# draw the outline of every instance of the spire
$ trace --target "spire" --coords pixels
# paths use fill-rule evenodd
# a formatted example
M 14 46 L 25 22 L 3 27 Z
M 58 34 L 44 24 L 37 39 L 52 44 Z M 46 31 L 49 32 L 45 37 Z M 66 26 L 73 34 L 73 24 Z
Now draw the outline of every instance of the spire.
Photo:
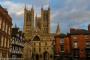
M 15 24 L 15 28 L 17 28 L 16 22 Z
M 50 5 L 48 8 L 49 12 L 50 10 Z
M 43 11 L 43 3 L 41 3 L 41 11 Z
M 24 8 L 26 11 L 26 5 L 25 3 L 25 8 Z
M 60 34 L 60 30 L 59 23 L 57 26 L 56 35 L 59 35 Z
M 31 8 L 31 13 L 34 18 L 34 11 L 33 4 Z
M 48 0 L 49 3 L 48 10 L 50 10 L 50 0 Z
M 33 5 L 32 4 L 31 11 L 34 11 Z
M 25 6 L 24 10 L 28 9 L 26 7 L 26 0 L 25 1 Z
M 43 6 L 41 6 L 41 11 L 43 11 Z

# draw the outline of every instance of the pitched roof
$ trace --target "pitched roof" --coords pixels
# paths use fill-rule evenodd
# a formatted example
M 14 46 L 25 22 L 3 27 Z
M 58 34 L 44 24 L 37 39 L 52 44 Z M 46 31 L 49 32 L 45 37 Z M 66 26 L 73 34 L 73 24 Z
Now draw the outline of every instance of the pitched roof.
M 86 35 L 90 34 L 90 32 L 88 30 L 82 29 L 75 29 L 68 34 L 73 35 L 77 35 L 82 34 Z

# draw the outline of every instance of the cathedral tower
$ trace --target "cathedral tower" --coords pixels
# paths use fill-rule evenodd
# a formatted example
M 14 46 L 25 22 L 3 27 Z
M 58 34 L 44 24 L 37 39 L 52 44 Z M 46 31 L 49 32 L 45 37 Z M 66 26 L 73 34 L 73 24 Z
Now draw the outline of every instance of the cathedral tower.
M 41 8 L 41 15 L 42 23 L 41 21 L 42 25 L 42 31 L 45 33 L 50 33 L 50 8 L 49 6 L 47 10 L 43 10 L 45 9 Z
M 25 6 L 24 13 L 24 29 L 25 37 L 28 41 L 30 38 L 29 36 L 31 35 L 31 31 L 32 33 L 34 30 L 34 10 L 32 6 L 31 10 L 28 10 Z
M 25 6 L 24 13 L 24 33 L 28 33 L 33 31 L 34 29 L 34 10 L 32 6 L 31 10 L 27 10 L 27 8 Z
M 26 53 L 27 55 L 32 57 L 33 59 L 38 60 L 44 60 L 48 59 L 49 60 L 53 60 L 53 56 L 52 58 L 53 54 L 53 50 L 52 49 L 53 45 L 52 47 L 52 42 L 50 34 L 50 8 L 46 9 L 41 8 L 41 16 L 39 17 L 36 15 L 34 19 L 34 10 L 32 7 L 31 10 L 27 10 L 25 7 L 24 12 L 24 31 L 26 40 L 28 41 L 25 46 L 25 50 L 26 52 L 28 48 L 28 51 L 30 47 L 31 48 L 29 52 L 32 52 L 29 54 L 28 55 L 25 51 L 25 55 Z M 32 56 L 33 54 L 33 58 Z M 38 59 L 37 57 L 38 55 Z M 43 57 L 40 57 L 41 56 Z

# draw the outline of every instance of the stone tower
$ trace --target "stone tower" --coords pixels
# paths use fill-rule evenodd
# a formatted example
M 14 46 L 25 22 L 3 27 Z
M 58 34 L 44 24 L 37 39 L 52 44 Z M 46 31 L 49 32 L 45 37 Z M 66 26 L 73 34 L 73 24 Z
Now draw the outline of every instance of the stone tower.
M 45 33 L 50 33 L 50 8 L 49 6 L 48 10 L 43 10 L 45 9 L 41 8 L 41 15 L 42 23 L 41 21 L 42 25 L 42 31 Z
M 24 31 L 26 39 L 26 41 L 28 41 L 25 46 L 26 46 L 25 49 L 25 52 L 27 48 L 29 50 L 30 49 L 29 53 L 30 51 L 31 53 L 30 54 L 26 53 L 23 54 L 26 54 L 31 57 L 27 57 L 30 58 L 28 60 L 31 58 L 32 59 L 37 60 L 35 59 L 40 60 L 52 60 L 53 58 L 53 53 L 52 46 L 53 48 L 52 44 L 52 40 L 49 38 L 51 38 L 50 35 L 50 8 L 46 9 L 41 8 L 41 17 L 36 16 L 38 15 L 34 16 L 34 10 L 32 7 L 31 10 L 27 10 L 25 7 L 24 12 Z M 28 45 L 28 48 L 27 46 Z
M 25 6 L 24 13 L 24 32 L 27 39 L 28 37 L 28 35 L 26 35 L 34 30 L 34 10 L 32 6 L 31 10 L 27 10 L 27 8 Z

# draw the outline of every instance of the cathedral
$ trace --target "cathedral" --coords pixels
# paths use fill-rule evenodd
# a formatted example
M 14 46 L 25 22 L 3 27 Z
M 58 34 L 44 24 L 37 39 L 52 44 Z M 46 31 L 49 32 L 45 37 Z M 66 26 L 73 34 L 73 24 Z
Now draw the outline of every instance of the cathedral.
M 41 16 L 39 17 L 36 15 L 33 7 L 29 10 L 25 7 L 24 12 L 24 30 L 26 42 L 25 40 L 24 56 L 25 60 L 53 60 L 53 54 L 54 56 L 53 49 L 52 40 L 50 34 L 51 36 L 50 31 L 50 15 L 51 17 L 50 12 L 51 11 L 49 6 L 47 9 L 41 8 Z

